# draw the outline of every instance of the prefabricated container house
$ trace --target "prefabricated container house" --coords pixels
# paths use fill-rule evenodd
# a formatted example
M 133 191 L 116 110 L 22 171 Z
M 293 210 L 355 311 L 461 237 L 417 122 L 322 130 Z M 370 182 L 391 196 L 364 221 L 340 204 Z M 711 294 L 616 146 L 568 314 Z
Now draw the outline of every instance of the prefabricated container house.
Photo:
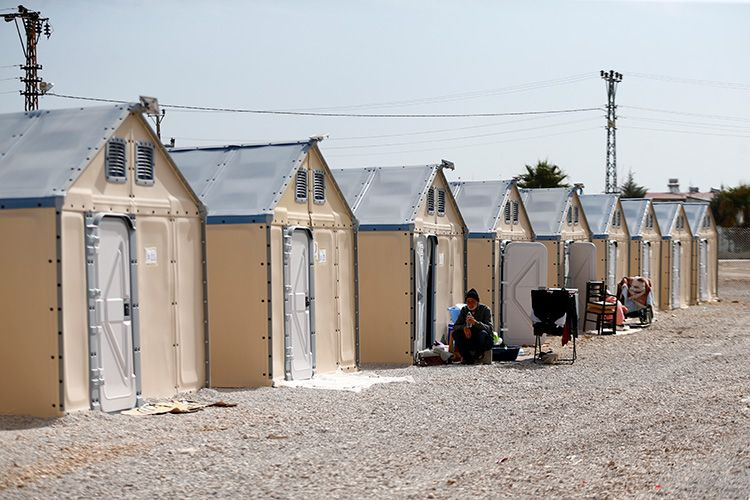
M 515 180 L 498 180 L 494 181 L 460 181 L 451 183 L 451 188 L 468 228 L 466 273 L 467 277 L 467 287 L 477 289 L 483 302 L 492 308 L 495 330 L 501 333 L 506 343 L 532 345 L 534 341 L 530 291 L 547 285 L 547 248 L 541 243 L 533 241 L 533 232 Z
M 652 202 L 654 210 L 662 234 L 661 253 L 660 307 L 665 310 L 686 307 L 690 304 L 691 284 L 691 268 L 692 232 L 681 202 Z
M 604 281 L 608 289 L 614 294 L 618 281 L 628 274 L 628 255 L 630 236 L 627 225 L 623 216 L 623 209 L 617 194 L 584 194 L 579 197 L 584 213 L 591 229 L 591 240 L 597 248 L 597 265 L 596 280 Z
M 358 220 L 358 258 L 360 319 L 360 358 L 362 363 L 389 364 L 411 364 L 418 351 L 430 346 L 446 332 L 450 318 L 448 307 L 463 301 L 465 282 L 465 224 L 443 172 L 443 165 L 334 169 L 334 174 Z
M 0 352 L 0 376 L 4 380 L 0 394 L 0 413 L 57 416 L 69 411 L 92 408 L 110 412 L 135 407 L 142 398 L 170 397 L 178 392 L 198 389 L 206 384 L 205 349 L 203 208 L 135 104 L 0 115 L 0 232 L 4 237 L 0 250 L 0 333 L 4 344 Z
M 171 150 L 174 160 L 207 207 L 207 253 L 210 356 L 211 361 L 210 384 L 216 387 L 254 387 L 268 385 L 275 380 L 301 380 L 310 378 L 316 373 L 356 369 L 356 322 L 355 230 L 353 216 L 318 147 L 316 139 L 297 142 L 180 149 Z
M 656 216 L 653 209 L 652 202 L 648 199 L 620 199 L 630 236 L 628 276 L 642 276 L 651 280 L 652 288 L 652 298 L 655 305 L 659 305 L 661 269 L 661 233 Z
M 596 247 L 590 242 L 591 234 L 588 222 L 582 208 L 577 190 L 573 188 L 541 188 L 539 189 L 521 189 L 521 196 L 533 230 L 535 241 L 539 241 L 547 247 L 548 257 L 548 276 L 547 281 L 549 287 L 564 287 L 578 290 L 579 304 L 579 311 L 583 311 L 587 282 L 596 279 Z M 579 321 L 579 328 L 583 328 L 583 321 Z
M 691 270 L 692 281 L 691 290 L 691 304 L 715 300 L 718 296 L 718 234 L 715 222 L 709 204 L 698 202 L 687 202 L 683 205 L 693 237 L 691 256 L 692 261 Z

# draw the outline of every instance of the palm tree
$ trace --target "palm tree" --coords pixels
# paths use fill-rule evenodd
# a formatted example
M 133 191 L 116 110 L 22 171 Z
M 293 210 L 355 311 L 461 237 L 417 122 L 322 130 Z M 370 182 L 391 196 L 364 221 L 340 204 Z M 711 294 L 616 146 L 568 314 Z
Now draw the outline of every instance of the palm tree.
M 620 193 L 621 197 L 626 198 L 644 198 L 648 189 L 635 183 L 633 171 L 631 169 L 628 174 L 626 181 L 621 185 L 620 189 Z
M 563 183 L 568 176 L 557 165 L 551 164 L 546 160 L 537 162 L 536 166 L 525 165 L 526 173 L 519 175 L 518 186 L 522 188 L 542 188 L 569 187 L 569 184 Z

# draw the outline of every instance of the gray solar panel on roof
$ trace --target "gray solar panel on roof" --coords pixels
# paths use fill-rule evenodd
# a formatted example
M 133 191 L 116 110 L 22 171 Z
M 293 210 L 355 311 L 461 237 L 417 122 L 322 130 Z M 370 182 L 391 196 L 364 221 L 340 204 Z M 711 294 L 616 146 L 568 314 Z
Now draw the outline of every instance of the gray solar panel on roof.
M 709 203 L 691 203 L 682 204 L 685 211 L 690 227 L 694 235 L 697 235 L 700 231 L 703 220 L 709 207 Z
M 673 232 L 676 218 L 681 203 L 674 203 L 666 202 L 664 203 L 653 203 L 653 209 L 663 237 L 671 237 Z
M 591 231 L 593 237 L 606 237 L 609 233 L 612 220 L 612 216 L 617 200 L 617 196 L 612 194 L 591 194 L 579 196 L 580 201 Z
M 394 225 L 404 225 L 413 223 L 422 196 L 430 185 L 437 169 L 436 165 L 388 167 L 372 167 L 348 169 L 336 169 L 332 171 L 337 182 L 341 187 L 361 226 Z M 355 189 L 360 186 L 359 192 Z
M 521 192 L 523 202 L 533 230 L 537 237 L 553 236 L 556 237 L 561 235 L 569 200 L 573 192 L 573 188 L 540 188 L 536 189 L 522 189 Z
M 496 231 L 497 221 L 500 216 L 512 185 L 513 180 L 499 180 L 495 181 L 465 181 L 451 182 L 450 184 L 460 210 L 470 233 L 486 233 Z
M 200 199 L 207 207 L 209 216 L 250 216 L 271 214 L 310 147 L 310 141 L 292 143 L 253 145 L 236 145 L 228 146 L 171 150 L 170 153 L 176 164 Z
M 130 113 L 130 104 L 84 108 L 45 110 L 22 113 L 0 114 L 0 200 L 49 198 L 64 196 L 65 192 L 78 177 L 120 124 Z
M 648 210 L 649 200 L 645 199 L 620 199 L 624 215 L 631 237 L 642 236 L 644 228 L 644 223 Z

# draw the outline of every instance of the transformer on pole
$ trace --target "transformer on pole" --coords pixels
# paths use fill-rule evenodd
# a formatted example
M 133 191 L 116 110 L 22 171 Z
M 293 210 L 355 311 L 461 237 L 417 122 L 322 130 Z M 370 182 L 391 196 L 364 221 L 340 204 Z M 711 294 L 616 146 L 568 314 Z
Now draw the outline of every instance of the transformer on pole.
M 38 97 L 51 88 L 51 84 L 42 81 L 38 74 L 42 67 L 37 61 L 36 44 L 43 33 L 48 39 L 53 31 L 49 23 L 49 18 L 42 17 L 40 12 L 30 10 L 19 4 L 18 12 L 1 15 L 6 22 L 15 22 L 21 45 L 26 61 L 21 67 L 25 72 L 25 76 L 21 80 L 24 84 L 24 90 L 19 93 L 25 97 L 25 110 L 30 111 L 38 109 Z M 23 36 L 19 25 L 20 20 L 24 30 Z
M 615 99 L 617 84 L 622 81 L 622 74 L 611 70 L 608 72 L 601 69 L 600 76 L 605 82 L 607 89 L 607 136 L 606 159 L 606 170 L 605 193 L 619 193 L 619 188 L 617 181 L 616 150 L 616 108 Z

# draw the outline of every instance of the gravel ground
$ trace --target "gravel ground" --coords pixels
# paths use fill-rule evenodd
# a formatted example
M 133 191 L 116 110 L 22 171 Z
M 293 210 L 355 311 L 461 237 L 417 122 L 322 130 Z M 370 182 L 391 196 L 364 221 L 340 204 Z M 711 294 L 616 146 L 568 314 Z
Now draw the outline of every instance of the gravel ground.
M 416 383 L 380 385 L 359 393 L 284 388 L 237 391 L 204 390 L 192 397 L 203 400 L 222 399 L 240 404 L 235 408 L 209 408 L 196 414 L 137 417 L 86 412 L 53 421 L 0 416 L 0 498 L 130 496 L 318 498 L 414 497 L 427 498 L 544 496 L 614 498 L 649 496 L 735 498 L 750 498 L 750 261 L 721 262 L 721 302 L 659 315 L 653 327 L 627 335 L 582 339 L 575 365 L 536 366 L 528 361 L 487 365 L 375 370 L 382 375 L 411 375 Z

